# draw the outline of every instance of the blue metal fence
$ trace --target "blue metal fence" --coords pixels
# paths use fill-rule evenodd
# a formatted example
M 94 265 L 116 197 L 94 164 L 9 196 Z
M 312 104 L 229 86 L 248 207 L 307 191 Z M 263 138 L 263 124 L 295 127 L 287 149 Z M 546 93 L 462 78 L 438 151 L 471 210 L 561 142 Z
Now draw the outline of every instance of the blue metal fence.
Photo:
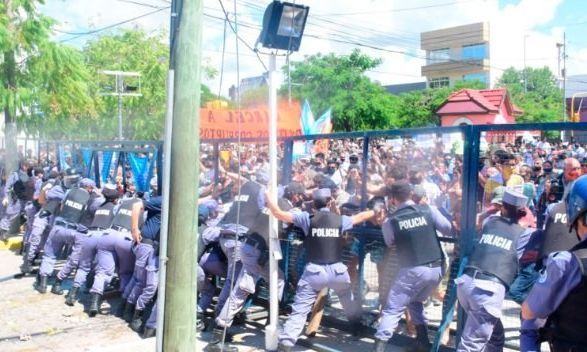
M 362 149 L 360 153 L 361 169 L 360 208 L 365 209 L 367 201 L 368 168 L 371 156 L 370 147 L 374 141 L 402 138 L 412 138 L 423 135 L 441 136 L 449 134 L 459 136 L 463 146 L 462 161 L 462 195 L 460 211 L 460 230 L 458 238 L 441 238 L 450 259 L 450 267 L 448 275 L 443 284 L 445 291 L 442 309 L 438 308 L 433 323 L 436 328 L 435 351 L 440 344 L 444 331 L 454 324 L 453 318 L 456 305 L 456 291 L 452 280 L 462 274 L 476 239 L 476 223 L 479 179 L 478 170 L 481 148 L 481 137 L 488 132 L 496 133 L 514 131 L 587 131 L 587 123 L 550 123 L 545 124 L 488 125 L 474 126 L 437 127 L 380 131 L 358 132 L 279 138 L 284 157 L 280 160 L 281 176 L 280 184 L 287 184 L 291 179 L 294 160 L 294 145 L 295 141 L 342 140 L 353 140 L 360 141 Z M 371 325 L 376 321 L 378 312 L 377 308 L 381 302 L 379 295 L 386 290 L 378 289 L 381 284 L 390 285 L 392 270 L 387 270 L 397 264 L 383 259 L 393 257 L 393 250 L 386 249 L 379 229 L 360 226 L 352 230 L 353 241 L 349 241 L 349 252 L 347 264 L 351 267 L 351 271 L 356 270 L 356 292 L 363 302 L 363 307 L 367 313 L 366 324 Z M 136 152 L 142 148 L 152 155 L 156 163 L 157 175 L 161 172 L 163 154 L 161 142 L 146 141 L 130 142 L 48 142 L 47 151 L 52 143 L 56 146 L 67 144 L 92 150 L 94 171 L 98 177 L 100 170 L 98 157 L 100 152 L 113 151 Z M 282 266 L 287 281 L 294 287 L 298 276 L 303 268 L 303 251 L 300 244 L 295 242 L 292 234 L 283 244 L 284 259 Z M 236 144 L 236 139 L 223 139 L 221 140 L 203 140 L 202 143 L 211 145 L 215 171 L 214 175 L 218 177 L 220 146 L 224 144 Z M 456 338 L 451 339 L 452 347 L 457 340 L 465 313 L 460 311 L 456 324 Z M 326 314 L 340 315 L 336 308 L 334 297 Z M 242 139 L 241 143 L 266 143 L 266 140 L 254 139 Z M 157 177 L 160 189 L 161 177 Z M 516 330 L 515 325 L 512 321 L 512 330 Z M 516 344 L 510 344 L 514 349 Z

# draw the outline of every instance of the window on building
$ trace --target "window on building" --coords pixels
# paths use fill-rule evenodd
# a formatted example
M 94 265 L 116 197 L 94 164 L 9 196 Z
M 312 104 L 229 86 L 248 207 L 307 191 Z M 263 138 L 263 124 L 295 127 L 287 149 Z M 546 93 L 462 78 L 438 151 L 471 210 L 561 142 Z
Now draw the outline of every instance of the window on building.
M 485 84 L 487 84 L 488 79 L 486 73 L 470 73 L 472 74 L 467 74 L 463 75 L 463 80 L 466 81 L 479 81 Z
M 486 59 L 487 57 L 487 45 L 485 44 L 474 44 L 472 45 L 467 45 L 463 46 L 462 53 L 462 59 Z
M 447 48 L 442 48 L 444 49 L 440 49 L 428 51 L 428 57 L 427 64 L 432 64 L 445 62 L 449 60 L 450 58 L 449 49 Z
M 441 77 L 437 78 L 433 78 L 431 80 L 430 78 L 429 87 L 434 89 L 435 88 L 448 87 L 450 82 L 448 77 Z

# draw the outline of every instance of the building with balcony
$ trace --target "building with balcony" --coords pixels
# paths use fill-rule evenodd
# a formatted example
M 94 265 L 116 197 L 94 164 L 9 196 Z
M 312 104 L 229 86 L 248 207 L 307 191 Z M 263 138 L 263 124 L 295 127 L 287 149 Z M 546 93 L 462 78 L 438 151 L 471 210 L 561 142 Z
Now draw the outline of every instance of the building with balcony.
M 431 88 L 453 86 L 455 82 L 463 80 L 476 80 L 485 83 L 487 88 L 491 87 L 491 83 L 495 78 L 491 72 L 490 59 L 490 27 L 488 22 L 471 24 L 425 32 L 420 33 L 421 49 L 426 52 L 426 63 L 421 69 L 422 76 L 426 76 L 427 86 Z

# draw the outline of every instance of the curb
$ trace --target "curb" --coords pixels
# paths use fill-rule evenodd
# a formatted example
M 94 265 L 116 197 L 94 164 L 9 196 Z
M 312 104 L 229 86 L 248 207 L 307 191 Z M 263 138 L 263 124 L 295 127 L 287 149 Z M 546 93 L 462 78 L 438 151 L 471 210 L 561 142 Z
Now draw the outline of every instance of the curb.
M 0 250 L 17 250 L 21 248 L 23 240 L 22 236 L 16 236 L 14 237 L 10 237 L 4 241 L 0 241 Z

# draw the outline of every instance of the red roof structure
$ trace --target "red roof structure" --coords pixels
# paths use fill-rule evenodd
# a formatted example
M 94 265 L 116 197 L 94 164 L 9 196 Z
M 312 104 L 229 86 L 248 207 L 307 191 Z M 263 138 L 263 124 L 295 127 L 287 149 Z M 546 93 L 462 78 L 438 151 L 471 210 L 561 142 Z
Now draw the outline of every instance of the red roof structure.
M 505 107 L 508 113 L 513 116 L 518 116 L 523 113 L 519 108 L 512 103 L 506 88 L 500 88 L 498 89 L 486 89 L 482 90 L 470 89 L 464 89 L 451 94 L 436 112 L 439 116 L 457 114 L 478 114 L 499 113 L 502 106 Z
M 481 90 L 471 89 L 463 89 L 451 94 L 435 113 L 441 117 L 441 126 L 455 126 L 467 124 L 500 124 L 515 123 L 516 117 L 522 115 L 523 111 L 513 104 L 506 88 L 499 88 L 497 89 L 485 89 Z M 498 134 L 505 134 L 502 131 Z

